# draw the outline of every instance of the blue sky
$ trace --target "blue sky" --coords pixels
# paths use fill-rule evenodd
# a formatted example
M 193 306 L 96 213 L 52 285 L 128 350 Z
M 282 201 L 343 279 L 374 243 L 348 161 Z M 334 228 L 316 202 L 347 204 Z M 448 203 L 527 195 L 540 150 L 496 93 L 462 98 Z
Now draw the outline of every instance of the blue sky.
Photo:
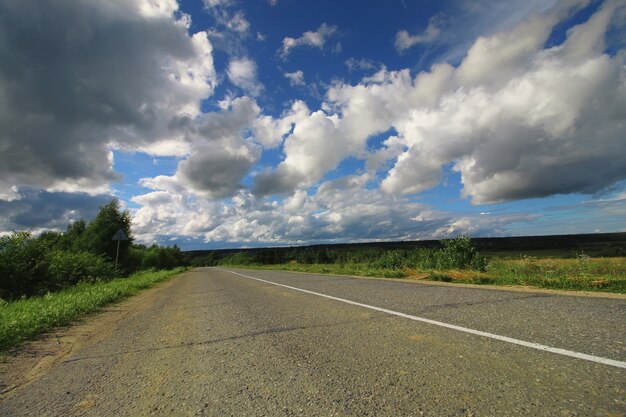
M 31 5 L 0 0 L 0 113 L 4 134 L 0 138 L 0 234 L 16 230 L 60 230 L 77 218 L 91 219 L 103 202 L 117 196 L 132 213 L 135 236 L 142 243 L 178 244 L 187 249 L 361 241 L 442 238 L 464 233 L 476 236 L 535 235 L 626 231 L 626 31 L 626 7 L 622 1 L 558 0 L 501 1 L 491 0 L 304 1 L 288 0 L 118 0 L 44 1 Z

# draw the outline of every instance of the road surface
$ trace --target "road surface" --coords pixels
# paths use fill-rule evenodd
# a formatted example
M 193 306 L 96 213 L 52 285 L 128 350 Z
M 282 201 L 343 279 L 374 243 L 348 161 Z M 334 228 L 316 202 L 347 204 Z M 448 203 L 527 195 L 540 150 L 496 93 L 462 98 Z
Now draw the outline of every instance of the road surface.
M 0 416 L 139 416 L 143 415 L 260 416 L 344 416 L 626 416 L 626 298 L 564 296 L 548 292 L 510 291 L 346 277 L 236 269 L 198 268 L 88 320 L 73 331 L 83 338 L 75 350 L 52 359 L 52 353 L 29 373 L 28 383 L 9 381 L 11 363 L 5 364 L 0 380 L 5 391 L 0 398 Z

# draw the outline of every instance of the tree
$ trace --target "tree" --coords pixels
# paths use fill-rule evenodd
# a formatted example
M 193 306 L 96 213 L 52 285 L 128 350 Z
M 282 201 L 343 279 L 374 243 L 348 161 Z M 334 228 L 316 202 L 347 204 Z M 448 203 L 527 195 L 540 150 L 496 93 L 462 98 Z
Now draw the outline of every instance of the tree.
M 99 256 L 103 256 L 109 260 L 114 260 L 116 256 L 117 242 L 112 240 L 113 236 L 121 228 L 129 239 L 120 243 L 119 260 L 120 264 L 124 265 L 128 254 L 128 251 L 133 240 L 131 229 L 131 220 L 130 213 L 126 210 L 122 211 L 118 200 L 114 198 L 111 202 L 101 207 L 99 213 L 93 221 L 89 223 L 83 232 L 79 234 L 78 241 L 78 249 L 88 251 Z

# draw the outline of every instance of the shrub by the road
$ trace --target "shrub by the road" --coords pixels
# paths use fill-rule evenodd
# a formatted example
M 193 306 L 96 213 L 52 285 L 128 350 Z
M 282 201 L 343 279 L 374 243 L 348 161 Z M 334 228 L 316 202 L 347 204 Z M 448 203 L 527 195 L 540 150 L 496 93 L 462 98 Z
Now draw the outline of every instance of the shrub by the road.
M 47 254 L 47 264 L 51 289 L 55 290 L 70 285 L 74 285 L 80 282 L 92 282 L 109 279 L 114 277 L 116 272 L 113 264 L 104 260 L 102 257 L 94 255 L 88 252 L 69 252 L 57 250 L 53 250 Z
M 472 244 L 469 236 L 460 236 L 453 239 L 446 239 L 442 240 L 442 249 L 437 252 L 437 269 L 466 269 L 480 271 L 485 271 L 488 263 L 486 258 L 478 254 Z

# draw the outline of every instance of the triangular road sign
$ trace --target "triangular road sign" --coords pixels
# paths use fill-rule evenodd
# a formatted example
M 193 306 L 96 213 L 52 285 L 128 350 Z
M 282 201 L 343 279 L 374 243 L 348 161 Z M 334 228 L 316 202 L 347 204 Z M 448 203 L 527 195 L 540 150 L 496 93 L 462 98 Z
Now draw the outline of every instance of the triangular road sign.
M 124 240 L 128 240 L 128 238 L 124 231 L 120 228 L 113 237 L 112 240 L 116 240 L 119 241 Z

